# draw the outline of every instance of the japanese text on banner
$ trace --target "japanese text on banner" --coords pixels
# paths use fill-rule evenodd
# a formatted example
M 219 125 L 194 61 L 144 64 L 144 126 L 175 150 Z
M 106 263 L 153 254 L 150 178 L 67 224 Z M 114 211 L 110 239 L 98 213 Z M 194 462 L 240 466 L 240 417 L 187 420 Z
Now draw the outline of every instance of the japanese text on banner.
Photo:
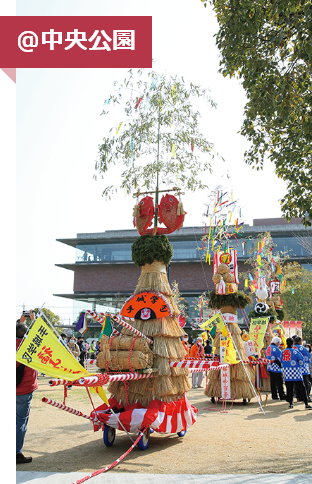
M 24 339 L 16 354 L 16 360 L 21 363 L 43 373 L 57 378 L 61 378 L 72 381 L 85 376 L 90 375 L 80 364 L 76 359 L 62 344 L 47 323 L 46 323 L 39 316 L 27 334 L 27 338 Z
M 267 327 L 269 319 L 270 318 L 267 317 L 263 318 L 251 319 L 250 323 L 250 327 L 249 336 L 250 338 L 254 343 L 255 350 L 256 352 L 258 356 L 260 352 L 263 344 L 264 337 Z
M 208 320 L 200 325 L 200 327 L 204 329 L 209 331 L 212 337 L 213 335 L 214 337 L 215 331 L 213 331 L 215 327 L 220 331 L 221 333 L 225 325 L 222 317 L 220 313 L 216 313 Z

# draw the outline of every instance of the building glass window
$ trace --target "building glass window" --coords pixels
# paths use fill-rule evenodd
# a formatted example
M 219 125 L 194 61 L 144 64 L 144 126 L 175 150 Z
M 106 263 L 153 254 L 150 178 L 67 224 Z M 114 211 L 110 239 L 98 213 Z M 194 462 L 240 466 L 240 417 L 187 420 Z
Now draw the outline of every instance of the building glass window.
M 109 244 L 111 243 L 76 245 L 76 262 L 126 262 L 132 260 L 131 249 L 132 243 L 127 242 L 123 243 Z M 171 241 L 173 248 L 173 261 L 184 260 L 199 260 L 206 256 L 206 244 L 204 250 L 201 250 L 202 246 L 201 239 L 197 240 L 191 240 Z M 309 256 L 308 251 L 302 247 L 298 240 L 294 237 L 277 237 L 272 239 L 275 245 L 274 250 L 280 252 L 289 251 L 290 257 L 296 257 Z M 230 239 L 230 247 L 237 251 L 238 259 L 246 259 L 249 257 L 248 250 L 255 244 L 251 240 L 240 238 L 237 243 L 234 239 Z M 242 243 L 246 240 L 244 254 L 243 252 Z

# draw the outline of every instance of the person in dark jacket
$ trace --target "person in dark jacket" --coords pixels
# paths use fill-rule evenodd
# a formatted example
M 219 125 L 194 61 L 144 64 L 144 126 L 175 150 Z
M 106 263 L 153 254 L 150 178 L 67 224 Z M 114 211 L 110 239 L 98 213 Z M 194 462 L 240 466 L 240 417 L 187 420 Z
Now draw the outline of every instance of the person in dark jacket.
M 25 457 L 22 452 L 25 437 L 30 413 L 31 403 L 34 391 L 38 389 L 37 375 L 37 371 L 29 367 L 16 362 L 16 464 L 28 463 L 32 461 L 32 457 Z M 24 323 L 18 323 L 16 326 L 16 351 L 21 343 L 24 336 L 28 329 Z M 34 312 L 30 310 L 30 317 L 33 321 L 35 317 Z
M 79 362 L 84 368 L 85 354 L 86 356 L 85 347 L 83 341 L 83 337 L 82 336 L 77 339 L 77 344 L 79 348 L 80 352 L 79 358 Z
M 211 341 L 208 336 L 208 338 L 206 342 L 206 346 L 205 344 L 204 351 L 205 355 L 211 355 L 212 353 L 212 348 Z
M 310 396 L 309 398 L 310 390 L 310 380 L 309 382 L 310 371 L 311 355 L 307 348 L 305 348 L 302 344 L 302 340 L 300 336 L 296 336 L 294 340 L 294 343 L 293 348 L 294 348 L 301 352 L 302 355 L 304 360 L 304 363 L 302 371 L 303 381 L 306 390 L 307 396 L 309 401 L 311 401 Z
M 282 366 L 281 362 L 282 360 L 282 352 L 279 348 L 281 341 L 279 337 L 273 337 L 271 343 L 268 347 L 266 351 L 266 357 L 270 362 L 267 367 L 267 371 L 269 372 L 272 397 L 273 400 L 285 400 L 286 396 L 283 389 Z
M 291 337 L 286 339 L 287 348 L 283 352 L 282 363 L 282 367 L 284 379 L 286 386 L 287 392 L 287 396 L 286 400 L 289 404 L 289 408 L 293 408 L 293 394 L 294 384 L 296 384 L 297 394 L 298 399 L 305 402 L 305 409 L 312 409 L 312 406 L 308 405 L 308 400 L 303 382 L 302 369 L 304 364 L 304 360 L 302 354 L 298 350 L 293 348 L 294 341 Z

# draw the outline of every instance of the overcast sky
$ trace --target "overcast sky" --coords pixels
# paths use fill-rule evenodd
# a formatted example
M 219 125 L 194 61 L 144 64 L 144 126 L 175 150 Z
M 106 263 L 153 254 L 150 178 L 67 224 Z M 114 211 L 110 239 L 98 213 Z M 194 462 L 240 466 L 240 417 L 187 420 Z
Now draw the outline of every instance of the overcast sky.
M 111 125 L 109 117 L 100 116 L 103 103 L 113 89 L 113 80 L 124 80 L 126 69 L 17 69 L 17 230 L 25 235 L 17 240 L 17 266 L 19 273 L 28 274 L 35 270 L 37 280 L 30 285 L 27 277 L 17 277 L 16 313 L 18 318 L 24 302 L 26 308 L 44 305 L 64 319 L 72 318 L 72 301 L 54 297 L 53 293 L 71 293 L 73 289 L 73 272 L 56 267 L 55 263 L 70 263 L 75 261 L 75 249 L 59 243 L 55 239 L 75 237 L 77 233 L 132 228 L 132 208 L 134 204 L 131 197 L 125 198 L 123 193 L 108 202 L 100 196 L 106 184 L 93 181 L 94 167 L 99 144 Z M 281 217 L 279 199 L 285 194 L 285 183 L 275 176 L 272 165 L 268 163 L 261 174 L 243 163 L 243 153 L 248 147 L 246 140 L 237 133 L 243 121 L 243 110 L 246 99 L 238 80 L 225 78 L 219 73 L 219 55 L 213 35 L 217 32 L 217 22 L 210 8 L 205 9 L 199 0 L 118 1 L 98 0 L 87 1 L 75 0 L 17 0 L 17 15 L 124 15 L 151 15 L 153 19 L 153 57 L 158 71 L 181 75 L 187 80 L 210 89 L 212 97 L 218 105 L 217 109 L 204 109 L 203 132 L 225 159 L 225 163 L 218 162 L 213 176 L 207 175 L 204 179 L 213 190 L 217 184 L 228 184 L 243 207 L 245 223 L 252 224 L 253 218 Z M 183 200 L 187 215 L 184 226 L 202 225 L 204 204 L 210 194 L 202 192 L 185 196 Z M 224 176 L 228 172 L 232 179 L 226 181 Z M 116 177 L 122 172 L 120 166 Z M 11 256 L 9 246 L 7 256 Z

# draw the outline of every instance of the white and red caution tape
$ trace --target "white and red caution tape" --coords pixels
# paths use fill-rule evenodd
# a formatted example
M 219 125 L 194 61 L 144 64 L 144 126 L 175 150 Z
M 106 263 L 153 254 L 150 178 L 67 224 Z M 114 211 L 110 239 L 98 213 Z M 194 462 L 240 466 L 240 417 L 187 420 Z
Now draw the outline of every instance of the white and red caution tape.
M 135 372 L 133 373 L 113 374 L 109 374 L 109 382 L 123 381 L 144 379 L 153 377 L 153 373 L 145 373 L 143 374 Z
M 170 367 L 176 367 L 194 369 L 200 369 L 204 371 L 209 370 L 215 370 L 225 368 L 229 366 L 229 364 L 225 363 L 224 364 L 220 364 L 216 361 L 212 361 L 200 360 L 196 361 L 188 360 L 183 360 L 179 362 L 169 362 Z
M 137 380 L 149 378 L 153 377 L 153 373 L 146 373 L 142 374 L 140 373 L 135 372 L 131 373 L 111 374 L 105 374 L 93 375 L 88 377 L 84 377 L 74 381 L 70 382 L 66 380 L 62 379 L 52 379 L 48 382 L 50 386 L 55 386 L 69 384 L 75 386 L 84 386 L 91 387 L 102 386 L 108 383 L 113 382 L 120 381 Z
M 96 359 L 88 359 L 87 358 L 86 363 L 91 365 L 96 364 Z
M 105 320 L 100 314 L 94 311 L 90 310 L 86 310 L 85 312 L 91 316 L 93 320 L 94 320 L 100 323 L 100 324 L 104 324 Z
M 93 422 L 97 422 L 98 420 L 99 419 L 95 419 L 83 413 L 82 412 L 67 406 L 67 405 L 60 403 L 57 402 L 49 398 L 45 397 L 43 397 L 42 400 L 42 402 L 49 404 L 55 407 L 68 412 L 77 416 L 81 416 Z
M 73 384 L 67 380 L 63 379 L 51 379 L 51 381 L 50 379 L 48 383 L 50 387 L 51 386 L 56 386 L 60 385 Z
M 123 460 L 133 449 L 137 444 L 142 436 L 146 429 L 141 430 L 143 431 L 139 431 L 139 435 L 135 441 L 127 451 L 119 458 L 114 462 L 108 466 L 104 468 L 100 469 L 89 474 L 83 478 L 78 480 L 71 484 L 81 484 L 89 479 L 105 472 L 112 468 Z
M 80 378 L 79 380 L 76 380 L 71 383 L 74 385 L 80 385 L 82 386 L 93 387 L 106 385 L 109 381 L 109 375 L 104 373 L 104 374 L 93 375 Z

